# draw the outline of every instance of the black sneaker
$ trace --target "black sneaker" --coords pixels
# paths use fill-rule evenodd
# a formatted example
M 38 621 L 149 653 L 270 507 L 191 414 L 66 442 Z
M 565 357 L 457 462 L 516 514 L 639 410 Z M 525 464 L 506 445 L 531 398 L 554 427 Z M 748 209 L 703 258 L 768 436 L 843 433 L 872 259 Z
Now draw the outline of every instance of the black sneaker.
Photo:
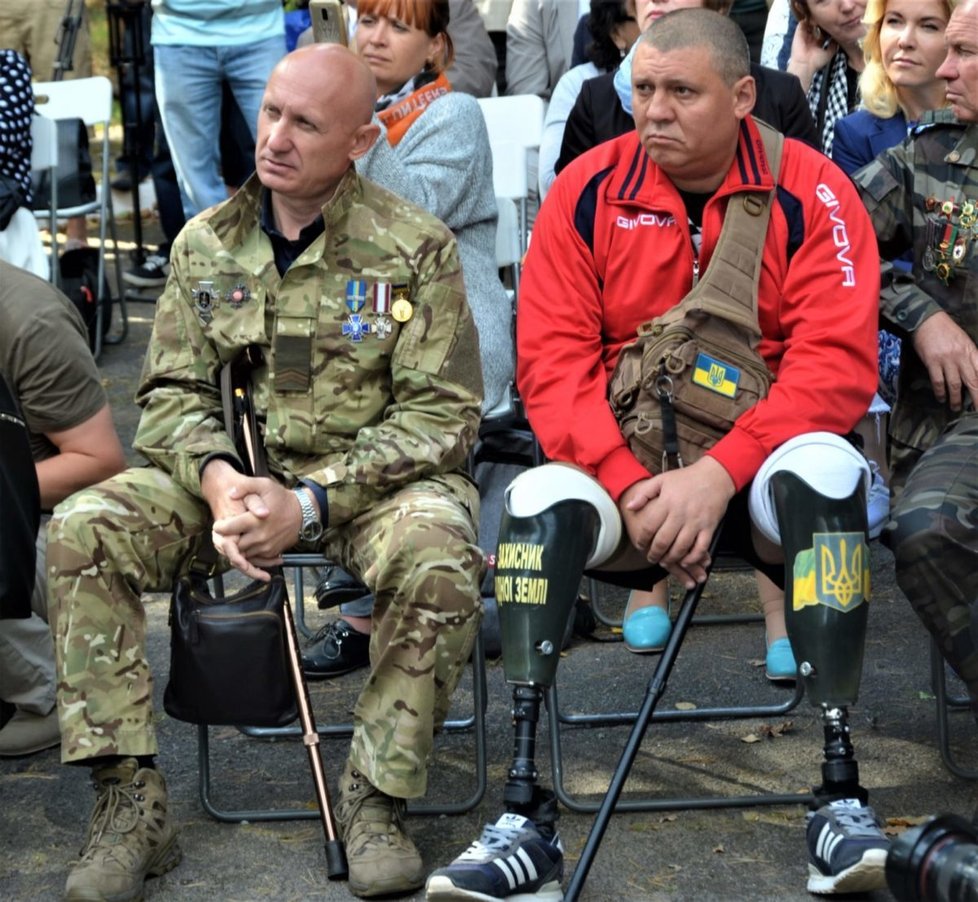
M 872 808 L 862 805 L 856 799 L 844 799 L 833 802 L 807 815 L 807 843 L 810 857 L 808 891 L 817 894 L 828 894 L 862 892 L 886 888 L 885 868 L 890 842 L 881 829 L 882 825 Z
M 123 273 L 123 279 L 126 283 L 140 287 L 162 287 L 166 283 L 170 268 L 168 258 L 158 254 L 153 254 L 146 257 L 142 265 Z
M 316 633 L 302 655 L 302 669 L 308 679 L 325 679 L 345 674 L 360 668 L 369 666 L 369 650 L 370 636 L 355 630 L 344 619 L 338 619 L 327 624 Z
M 430 902 L 445 902 L 449 900 L 480 900 L 486 902 L 519 898 L 520 902 L 558 902 L 562 901 L 563 849 L 558 834 L 549 839 L 543 838 L 531 820 L 516 814 L 508 813 L 501 816 L 495 825 L 486 825 L 480 838 L 447 867 L 436 870 L 429 876 L 426 886 L 426 899 Z

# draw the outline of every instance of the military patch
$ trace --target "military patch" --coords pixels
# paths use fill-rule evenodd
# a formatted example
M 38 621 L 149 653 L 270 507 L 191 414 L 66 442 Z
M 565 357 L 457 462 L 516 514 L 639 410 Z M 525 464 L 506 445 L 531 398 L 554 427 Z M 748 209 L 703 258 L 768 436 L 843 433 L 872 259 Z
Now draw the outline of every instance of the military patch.
M 350 341 L 358 343 L 362 341 L 365 335 L 369 334 L 371 330 L 370 324 L 362 319 L 359 314 L 351 314 L 346 322 L 342 324 L 342 334 L 348 337 Z
M 373 287 L 373 311 L 375 314 L 382 315 L 390 313 L 392 292 L 390 284 L 385 282 L 378 282 Z
M 252 297 L 250 291 L 246 285 L 242 283 L 238 283 L 225 294 L 225 301 L 234 309 L 238 309 Z
M 386 340 L 393 333 L 393 324 L 387 316 L 382 316 L 377 318 L 374 324 L 374 334 L 378 340 Z
M 869 599 L 870 586 L 869 551 L 863 534 L 859 532 L 817 533 L 813 536 L 813 548 L 803 550 L 794 558 L 792 604 L 795 611 L 814 604 L 822 604 L 844 613 L 851 611 Z
M 729 398 L 735 398 L 741 374 L 740 370 L 725 362 L 701 352 L 697 357 L 692 378 L 694 383 L 709 390 Z
M 209 323 L 213 316 L 213 308 L 219 296 L 219 291 L 215 286 L 214 282 L 209 280 L 199 280 L 196 287 L 192 289 L 192 297 L 199 316 L 202 322 Z
M 400 323 L 404 323 L 410 320 L 413 314 L 413 307 L 410 301 L 403 298 L 396 299 L 392 306 L 392 315 L 395 320 Z
M 367 283 L 363 280 L 356 280 L 352 279 L 347 281 L 346 292 L 346 305 L 353 315 L 357 313 L 364 307 L 366 302 L 367 290 Z

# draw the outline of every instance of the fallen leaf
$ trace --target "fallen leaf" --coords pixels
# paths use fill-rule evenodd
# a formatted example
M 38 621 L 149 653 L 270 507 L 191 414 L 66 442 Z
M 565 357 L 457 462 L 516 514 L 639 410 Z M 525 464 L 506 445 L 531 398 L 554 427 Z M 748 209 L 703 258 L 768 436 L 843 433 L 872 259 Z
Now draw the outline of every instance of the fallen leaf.
M 722 844 L 715 847 L 714 846 L 713 852 L 715 853 L 719 853 L 721 854 L 725 852 L 725 850 Z
M 747 743 L 759 742 L 763 739 L 772 739 L 783 735 L 793 730 L 793 721 L 784 721 L 778 724 L 764 724 L 759 727 L 757 732 L 748 734 L 740 739 Z
M 685 711 L 694 710 L 698 707 L 696 704 L 689 702 L 677 702 L 674 707 L 678 710 Z
M 929 816 L 897 816 L 887 818 L 884 824 L 883 831 L 887 836 L 898 836 L 910 828 L 916 826 L 929 820 Z

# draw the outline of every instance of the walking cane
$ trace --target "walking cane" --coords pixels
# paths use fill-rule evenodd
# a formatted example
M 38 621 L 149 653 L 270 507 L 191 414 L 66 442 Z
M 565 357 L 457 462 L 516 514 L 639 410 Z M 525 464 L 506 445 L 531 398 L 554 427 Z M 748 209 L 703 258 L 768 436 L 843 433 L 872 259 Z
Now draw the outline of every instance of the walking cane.
M 286 596 L 284 607 L 288 658 L 302 730 L 302 740 L 308 755 L 322 825 L 325 836 L 325 850 L 328 878 L 332 880 L 345 879 L 349 873 L 342 841 L 338 835 L 319 749 L 320 740 L 310 702 L 307 683 L 302 669 L 296 628 L 290 601 Z
M 613 812 L 658 703 L 667 686 L 667 681 L 706 584 L 705 580 L 686 592 L 671 634 L 647 687 L 646 693 L 606 794 L 598 811 L 564 897 L 564 902 L 576 902 L 582 889 Z M 722 522 L 713 535 L 709 549 L 710 565 L 707 569 L 708 577 L 714 561 L 722 528 Z
M 324 835 L 328 878 L 332 880 L 345 879 L 348 875 L 347 863 L 342 842 L 338 836 L 319 748 L 319 738 L 310 701 L 307 683 L 302 669 L 298 638 L 290 600 L 286 595 L 284 607 L 288 659 L 302 732 L 302 739 L 307 751 Z M 262 363 L 262 351 L 256 346 L 249 346 L 239 357 L 224 366 L 221 372 L 221 390 L 226 428 L 239 449 L 242 445 L 253 476 L 268 476 L 268 471 L 263 445 L 259 438 L 259 433 L 250 394 L 250 370 Z

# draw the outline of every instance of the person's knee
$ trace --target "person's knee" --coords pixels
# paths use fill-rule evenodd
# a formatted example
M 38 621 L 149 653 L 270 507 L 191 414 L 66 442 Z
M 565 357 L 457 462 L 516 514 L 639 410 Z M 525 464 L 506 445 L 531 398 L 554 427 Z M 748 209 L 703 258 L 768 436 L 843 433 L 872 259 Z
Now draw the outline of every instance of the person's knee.
M 419 518 L 418 526 L 401 532 L 400 540 L 389 549 L 378 564 L 378 591 L 392 589 L 410 598 L 415 605 L 429 604 L 441 614 L 453 614 L 466 619 L 476 612 L 480 602 L 480 583 L 485 564 L 484 553 L 464 531 L 447 523 L 434 523 Z

